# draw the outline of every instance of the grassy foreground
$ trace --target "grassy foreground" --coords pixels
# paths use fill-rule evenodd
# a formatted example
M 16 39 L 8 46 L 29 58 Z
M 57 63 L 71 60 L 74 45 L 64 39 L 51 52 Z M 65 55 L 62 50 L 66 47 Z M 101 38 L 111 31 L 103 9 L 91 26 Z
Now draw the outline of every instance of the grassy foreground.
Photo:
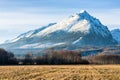
M 42 66 L 44 65 L 40 66 L 0 66 L 0 80 L 120 80 L 120 65 L 54 65 L 48 66 L 46 65 Z

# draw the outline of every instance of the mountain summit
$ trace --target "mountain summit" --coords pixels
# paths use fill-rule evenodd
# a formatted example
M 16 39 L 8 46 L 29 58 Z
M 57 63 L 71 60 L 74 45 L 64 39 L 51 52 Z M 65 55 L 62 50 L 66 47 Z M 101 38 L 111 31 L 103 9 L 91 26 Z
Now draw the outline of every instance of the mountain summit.
M 80 47 L 87 46 L 105 46 L 117 44 L 117 43 L 113 38 L 110 32 L 107 27 L 103 25 L 100 21 L 92 16 L 87 12 L 83 10 L 79 13 L 75 14 L 64 20 L 60 22 L 48 25 L 35 30 L 30 31 L 21 35 L 24 37 L 19 36 L 15 39 L 11 40 L 7 43 L 3 44 L 2 46 L 6 48 L 39 48 L 43 49 L 44 48 L 50 48 L 52 47 L 57 48 L 72 49 L 76 49 Z

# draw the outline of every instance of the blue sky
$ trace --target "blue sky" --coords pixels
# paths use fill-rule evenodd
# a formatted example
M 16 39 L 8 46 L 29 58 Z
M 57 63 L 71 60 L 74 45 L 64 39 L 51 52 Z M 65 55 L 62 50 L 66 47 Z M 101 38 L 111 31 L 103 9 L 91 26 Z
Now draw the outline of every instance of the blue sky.
M 107 28 L 111 29 L 116 28 L 120 28 L 120 7 L 119 2 L 120 4 L 120 0 L 1 0 L 0 3 L 0 43 L 4 42 L 5 40 L 14 38 L 18 35 L 29 30 L 38 28 L 42 26 L 42 25 L 46 25 L 49 23 L 58 22 L 66 18 L 75 13 L 77 13 L 81 10 L 85 10 L 93 16 L 99 19 L 104 25 L 108 25 L 109 27 Z

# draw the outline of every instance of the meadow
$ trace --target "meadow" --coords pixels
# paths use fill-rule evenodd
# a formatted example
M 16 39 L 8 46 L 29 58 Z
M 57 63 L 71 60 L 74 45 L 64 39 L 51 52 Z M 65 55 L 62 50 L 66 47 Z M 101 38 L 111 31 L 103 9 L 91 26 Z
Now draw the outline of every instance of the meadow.
M 0 80 L 120 80 L 120 65 L 34 65 L 36 66 L 32 65 L 33 66 L 27 65 L 29 66 L 0 66 Z

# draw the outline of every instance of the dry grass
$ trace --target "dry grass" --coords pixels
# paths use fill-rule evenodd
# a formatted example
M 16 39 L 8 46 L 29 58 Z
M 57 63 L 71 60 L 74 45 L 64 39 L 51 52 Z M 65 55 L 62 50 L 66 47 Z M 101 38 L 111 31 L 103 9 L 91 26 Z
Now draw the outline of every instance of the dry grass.
M 63 65 L 57 66 L 58 65 L 54 66 L 0 66 L 0 80 L 120 80 L 120 65 L 75 65 L 77 66 L 73 65 Z

